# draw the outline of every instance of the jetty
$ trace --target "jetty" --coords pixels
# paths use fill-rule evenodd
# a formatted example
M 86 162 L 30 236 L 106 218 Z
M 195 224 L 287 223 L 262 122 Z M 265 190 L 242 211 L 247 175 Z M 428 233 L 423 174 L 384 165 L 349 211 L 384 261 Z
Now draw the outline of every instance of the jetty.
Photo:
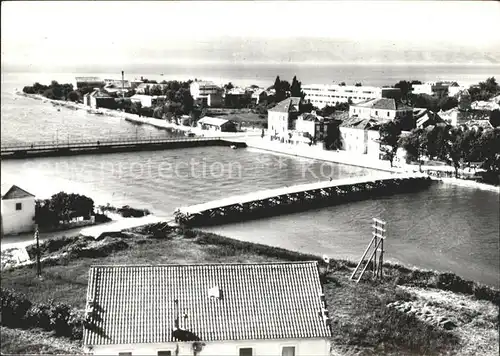
M 187 226 L 194 226 L 211 225 L 265 217 L 333 205 L 339 203 L 367 199 L 378 196 L 414 191 L 426 188 L 432 183 L 432 179 L 427 175 L 418 173 L 404 174 L 380 173 L 373 175 L 312 183 L 259 191 L 247 194 L 230 197 L 190 206 L 177 208 L 174 212 L 176 223 Z
M 245 143 L 241 142 L 234 142 L 218 137 L 180 137 L 178 138 L 151 138 L 145 139 L 129 138 L 114 140 L 86 140 L 66 142 L 47 142 L 25 143 L 6 145 L 1 146 L 0 155 L 1 159 L 18 159 L 36 157 L 67 156 L 70 155 L 95 154 L 123 152 L 160 150 L 177 148 L 181 148 L 205 146 L 227 146 L 246 147 Z

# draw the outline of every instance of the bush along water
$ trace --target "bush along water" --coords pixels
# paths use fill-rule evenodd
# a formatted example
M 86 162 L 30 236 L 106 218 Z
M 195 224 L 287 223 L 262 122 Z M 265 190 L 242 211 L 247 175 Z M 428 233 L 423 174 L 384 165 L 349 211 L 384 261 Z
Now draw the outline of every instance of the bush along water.
M 73 339 L 82 339 L 83 327 L 83 317 L 80 312 L 63 303 L 57 303 L 50 301 L 46 304 L 33 304 L 22 294 L 10 289 L 1 288 L 1 324 L 6 327 L 27 329 L 36 328 L 40 328 L 47 331 L 53 331 L 58 336 L 62 336 L 69 337 Z

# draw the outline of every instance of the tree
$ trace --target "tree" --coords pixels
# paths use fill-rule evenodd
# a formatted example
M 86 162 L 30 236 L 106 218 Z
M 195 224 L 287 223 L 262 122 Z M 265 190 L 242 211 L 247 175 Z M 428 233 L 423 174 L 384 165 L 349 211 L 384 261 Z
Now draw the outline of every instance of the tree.
M 162 95 L 162 90 L 160 85 L 152 85 L 149 91 L 150 92 L 149 95 L 153 96 L 157 96 Z
M 500 110 L 498 109 L 496 109 L 490 112 L 489 121 L 493 128 L 496 128 L 500 126 Z
M 362 85 L 362 83 L 360 82 L 358 82 L 356 83 L 355 84 L 356 87 L 361 87 Z
M 234 85 L 230 82 L 226 84 L 225 83 L 224 88 L 227 92 L 228 91 L 234 88 Z
M 346 83 L 344 82 L 342 82 L 338 85 L 342 86 L 346 86 Z
M 421 157 L 425 152 L 426 144 L 427 144 L 425 135 L 423 129 L 419 128 L 412 130 L 409 135 L 400 137 L 399 146 L 406 150 L 407 156 L 410 160 L 419 162 L 419 167 L 421 170 L 421 163 L 422 165 Z
M 483 163 L 483 167 L 487 172 L 491 174 L 498 175 L 500 172 L 500 128 L 494 128 L 496 129 L 485 130 L 482 134 L 478 141 L 481 156 Z
M 391 121 L 382 124 L 379 129 L 380 138 L 380 142 L 382 149 L 386 156 L 389 160 L 392 168 L 393 166 L 393 161 L 396 155 L 397 150 L 399 146 L 399 140 L 401 132 L 401 128 L 397 121 Z
M 294 75 L 290 89 L 291 95 L 293 97 L 298 97 L 302 98 L 306 96 L 305 95 L 302 91 L 301 86 L 301 82 L 298 81 L 296 77 Z
M 414 107 L 423 108 L 429 109 L 430 111 L 437 112 L 438 110 L 438 99 L 433 97 L 427 94 L 412 94 L 410 95 L 411 101 Z
M 437 104 L 438 109 L 440 110 L 447 111 L 458 106 L 458 99 L 454 97 L 449 97 L 447 96 L 440 99 L 439 100 Z
M 459 128 L 453 128 L 448 131 L 449 137 L 446 148 L 448 155 L 447 163 L 451 161 L 453 165 L 455 170 L 455 177 L 458 178 L 458 171 L 460 167 L 460 163 L 464 155 L 463 146 L 464 135 L 463 131 Z
M 447 125 L 439 124 L 425 129 L 424 132 L 426 144 L 425 149 L 426 155 L 431 159 L 437 159 L 443 161 L 448 161 L 448 151 L 447 147 L 449 139 L 449 128 Z
M 72 91 L 68 93 L 68 100 L 75 102 L 77 102 L 78 101 L 80 97 L 77 91 Z
M 276 93 L 275 94 L 275 98 L 276 102 L 279 102 L 285 99 L 286 99 L 286 93 L 285 82 L 280 80 L 279 76 L 277 76 L 275 81 L 274 88 Z
M 394 88 L 399 88 L 401 92 L 401 98 L 406 100 L 410 99 L 410 96 L 412 92 L 412 83 L 414 82 L 410 82 L 405 80 L 402 80 L 400 81 L 394 85 Z

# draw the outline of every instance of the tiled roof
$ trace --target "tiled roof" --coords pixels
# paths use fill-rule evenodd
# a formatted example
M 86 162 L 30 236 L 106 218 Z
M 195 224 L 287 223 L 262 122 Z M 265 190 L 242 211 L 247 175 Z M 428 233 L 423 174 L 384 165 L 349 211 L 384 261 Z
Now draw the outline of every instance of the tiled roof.
M 342 127 L 355 128 L 364 130 L 376 128 L 383 123 L 381 120 L 372 119 L 374 118 L 366 119 L 360 118 L 356 116 L 353 116 L 353 117 L 343 120 L 339 127 Z
M 223 119 L 206 116 L 197 121 L 200 124 L 206 124 L 211 125 L 220 126 L 228 122 L 230 120 Z
M 375 109 L 388 110 L 411 110 L 412 108 L 399 102 L 394 99 L 390 98 L 380 98 L 376 99 L 372 99 L 356 104 L 351 105 L 357 107 L 362 107 Z
M 237 264 L 171 265 L 143 266 L 95 266 L 90 268 L 87 299 L 87 310 L 93 301 L 94 308 L 87 319 L 88 323 L 84 330 L 84 345 L 159 343 L 182 341 L 173 335 L 178 310 L 180 310 L 180 328 L 190 331 L 192 338 L 207 341 L 306 338 L 326 338 L 332 334 L 320 314 L 324 304 L 321 299 L 322 289 L 316 262 L 301 262 L 295 263 Z M 221 299 L 210 297 L 209 290 L 217 286 L 220 290 Z
M 1 198 L 2 200 L 11 199 L 19 199 L 36 196 L 15 185 L 9 184 L 1 184 Z
M 296 107 L 300 104 L 301 97 L 290 97 L 278 103 L 277 105 L 267 111 L 282 112 L 286 112 L 286 113 L 290 112 L 297 111 Z

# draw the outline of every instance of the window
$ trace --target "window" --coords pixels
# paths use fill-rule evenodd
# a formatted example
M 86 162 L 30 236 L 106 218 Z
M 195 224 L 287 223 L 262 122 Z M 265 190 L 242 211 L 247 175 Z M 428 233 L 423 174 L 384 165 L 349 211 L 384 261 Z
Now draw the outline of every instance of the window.
M 253 356 L 253 349 L 251 348 L 240 348 L 239 351 L 239 356 Z
M 375 115 L 378 115 L 378 111 L 375 111 Z
M 16 209 L 17 211 L 22 210 L 22 203 L 16 203 Z
M 170 356 L 172 355 L 171 351 L 158 351 L 157 354 L 157 356 Z
M 295 356 L 295 346 L 284 346 L 282 349 L 282 356 Z
M 388 111 L 387 114 L 388 118 L 390 115 L 390 113 Z
M 121 356 L 132 356 L 132 352 L 119 352 L 118 355 Z

